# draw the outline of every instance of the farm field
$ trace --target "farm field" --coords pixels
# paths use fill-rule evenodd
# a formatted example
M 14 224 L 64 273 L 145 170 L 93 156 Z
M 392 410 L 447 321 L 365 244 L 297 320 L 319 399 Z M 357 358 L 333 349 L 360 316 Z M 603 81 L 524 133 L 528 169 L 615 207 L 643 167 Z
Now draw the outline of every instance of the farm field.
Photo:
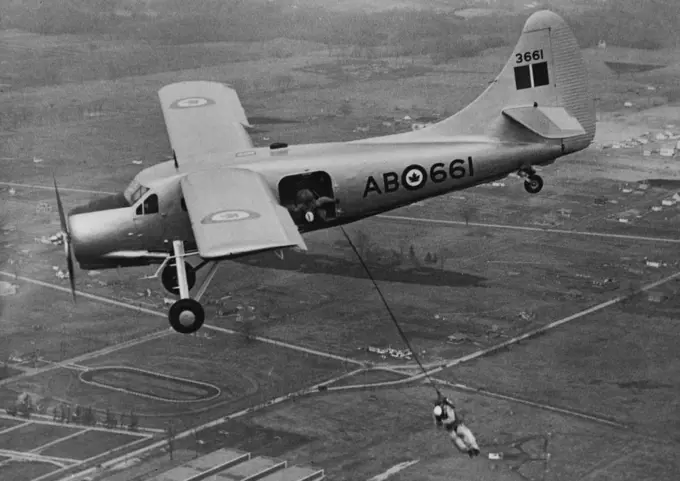
M 660 2 L 646 10 L 622 0 L 616 14 L 581 1 L 547 2 L 573 24 L 583 51 L 598 112 L 598 132 L 593 147 L 539 169 L 546 183 L 540 195 L 528 195 L 516 177 L 429 200 L 345 227 L 418 355 L 427 366 L 449 365 L 432 375 L 455 401 L 482 446 L 482 456 L 473 460 L 455 452 L 443 433 L 432 431 L 430 410 L 435 391 L 405 374 L 370 367 L 415 365 L 413 360 L 380 355 L 375 349 L 406 348 L 369 278 L 339 229 L 309 234 L 307 253 L 259 254 L 223 263 L 204 297 L 208 320 L 197 336 L 182 336 L 168 331 L 166 293 L 153 275 L 154 267 L 76 273 L 77 304 L 70 297 L 63 250 L 46 240 L 60 229 L 51 177 L 56 179 L 67 211 L 108 193 L 121 192 L 141 169 L 172 157 L 156 91 L 165 84 L 186 80 L 216 80 L 234 86 L 248 115 L 254 146 L 349 140 L 411 130 L 413 122 L 435 122 L 466 106 L 494 79 L 513 51 L 518 32 L 531 10 L 522 2 L 507 2 L 501 10 L 477 4 L 382 0 L 370 6 L 344 0 L 331 8 L 316 1 L 192 5 L 163 2 L 113 2 L 99 13 L 86 6 L 60 17 L 61 0 L 48 6 L 13 3 L 0 24 L 2 118 L 0 122 L 0 280 L 17 285 L 17 294 L 0 297 L 1 357 L 0 407 L 10 407 L 26 394 L 37 408 L 30 419 L 0 417 L 0 479 L 54 481 L 82 470 L 113 463 L 73 480 L 143 481 L 195 456 L 226 447 L 325 469 L 327 479 L 369 479 L 405 462 L 389 479 L 462 480 L 568 479 L 677 480 L 679 435 L 676 330 L 679 265 L 677 259 L 679 202 L 661 206 L 680 191 L 679 157 L 660 157 L 658 150 L 668 139 L 634 147 L 622 145 L 639 135 L 680 134 L 676 4 Z M 52 410 L 61 405 L 92 407 L 100 423 L 95 427 L 53 421 Z M 170 459 L 167 440 L 169 425 L 182 434 Z M 154 443 L 155 447 L 121 463 L 119 455 Z M 396 381 L 392 387 L 346 388 L 350 385 Z M 103 427 L 106 410 L 113 413 L 119 429 Z M 517 343 L 515 337 L 547 326 L 547 330 Z M 503 461 L 489 460 L 491 452 L 504 453 Z M 138 417 L 138 432 L 125 430 Z

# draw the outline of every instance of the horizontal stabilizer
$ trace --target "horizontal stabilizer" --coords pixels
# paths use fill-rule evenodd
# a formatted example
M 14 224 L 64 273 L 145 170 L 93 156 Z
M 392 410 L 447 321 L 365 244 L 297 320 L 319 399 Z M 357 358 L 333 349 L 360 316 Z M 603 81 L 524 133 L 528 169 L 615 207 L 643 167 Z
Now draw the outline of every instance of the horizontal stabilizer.
M 586 131 L 576 118 L 572 116 L 562 107 L 545 107 L 524 106 L 520 107 L 509 107 L 502 110 L 502 113 L 507 117 L 515 121 L 536 134 L 547 139 L 563 139 L 570 138 L 585 134 Z

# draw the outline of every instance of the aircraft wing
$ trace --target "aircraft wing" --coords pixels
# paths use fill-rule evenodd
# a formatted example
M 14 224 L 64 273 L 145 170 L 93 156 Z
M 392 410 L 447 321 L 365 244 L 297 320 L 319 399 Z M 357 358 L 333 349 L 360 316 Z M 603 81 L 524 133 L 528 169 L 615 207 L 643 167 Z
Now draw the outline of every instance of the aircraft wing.
M 248 149 L 252 149 L 252 142 L 244 127 L 250 126 L 237 94 L 233 89 L 221 83 L 205 81 L 187 81 L 167 85 L 161 88 L 158 92 L 167 130 L 174 153 L 180 167 L 185 163 L 197 158 L 204 158 L 209 155 Z
M 546 139 L 564 139 L 581 135 L 586 133 L 584 129 L 576 118 L 572 116 L 562 107 L 545 107 L 524 106 L 520 107 L 511 107 L 503 109 L 502 113 L 506 116 L 517 122 L 529 130 Z
M 188 174 L 180 180 L 182 190 L 200 256 L 207 259 L 228 257 L 246 253 L 272 250 L 295 246 L 307 251 L 305 243 L 287 209 L 278 203 L 265 180 L 260 174 L 246 169 L 227 168 L 218 170 L 202 171 Z

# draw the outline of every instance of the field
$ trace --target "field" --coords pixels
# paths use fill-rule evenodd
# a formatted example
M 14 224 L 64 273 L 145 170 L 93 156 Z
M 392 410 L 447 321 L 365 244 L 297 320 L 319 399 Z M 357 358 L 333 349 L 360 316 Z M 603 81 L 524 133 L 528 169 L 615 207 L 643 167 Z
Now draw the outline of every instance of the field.
M 29 481 L 53 471 L 55 467 L 49 464 L 45 463 L 21 461 L 9 461 L 0 466 L 0 473 L 4 478 L 19 481 Z
M 9 430 L 0 431 L 0 448 L 5 455 L 0 462 L 0 476 L 4 479 L 13 479 L 30 480 L 49 473 L 59 473 L 78 465 L 81 461 L 97 459 L 150 438 L 148 434 L 127 433 L 99 428 L 86 430 L 78 426 L 68 426 L 47 421 L 45 416 L 32 416 L 31 419 L 15 420 L 1 418 L 3 426 L 10 427 L 10 422 L 14 420 L 16 428 Z
M 181 336 L 167 330 L 163 290 L 157 280 L 142 279 L 153 267 L 77 273 L 78 302 L 70 300 L 62 250 L 44 241 L 60 229 L 50 177 L 56 177 L 67 210 L 103 194 L 122 191 L 140 169 L 172 156 L 156 93 L 165 83 L 199 79 L 223 81 L 236 87 L 253 128 L 254 145 L 348 140 L 409 130 L 411 121 L 436 121 L 465 106 L 481 92 L 505 64 L 528 12 L 523 2 L 508 2 L 499 16 L 486 5 L 431 2 L 419 13 L 392 12 L 391 7 L 423 7 L 419 0 L 376 2 L 370 9 L 348 0 L 329 8 L 316 0 L 261 5 L 260 1 L 217 9 L 209 0 L 189 13 L 184 6 L 153 2 L 127 16 L 112 10 L 105 26 L 85 6 L 62 17 L 42 6 L 24 17 L 17 2 L 0 22 L 3 116 L 0 120 L 0 279 L 18 285 L 18 294 L 0 298 L 0 355 L 5 373 L 0 380 L 0 406 L 8 407 L 26 393 L 37 407 L 30 419 L 0 417 L 0 478 L 53 481 L 168 436 L 168 425 L 180 432 L 174 460 L 156 448 L 140 456 L 130 468 L 92 474 L 96 479 L 146 479 L 195 455 L 227 446 L 325 469 L 328 479 L 368 479 L 405 462 L 389 479 L 676 480 L 680 469 L 676 456 L 680 440 L 677 334 L 678 295 L 677 226 L 680 203 L 652 210 L 679 191 L 678 158 L 642 157 L 642 147 L 613 149 L 612 144 L 649 132 L 680 132 L 678 54 L 671 11 L 640 12 L 626 0 L 614 19 L 607 9 L 573 1 L 553 5 L 569 17 L 583 46 L 598 110 L 598 133 L 594 146 L 540 170 L 547 184 L 539 195 L 529 196 L 516 178 L 429 200 L 346 227 L 418 355 L 427 366 L 446 366 L 433 375 L 461 409 L 483 448 L 474 461 L 454 452 L 444 434 L 433 431 L 429 412 L 435 392 L 396 370 L 414 361 L 377 354 L 374 349 L 406 347 L 342 232 L 336 229 L 307 235 L 308 253 L 258 254 L 223 264 L 205 295 L 208 325 L 196 336 Z M 53 421 L 53 409 L 63 405 L 92 407 L 100 423 L 94 427 Z M 558 321 L 559 325 L 516 343 L 515 337 Z M 351 388 L 347 386 L 402 380 L 391 387 Z M 664 37 L 635 22 L 666 26 Z M 103 427 L 106 411 L 113 413 L 117 427 Z M 201 16 L 214 9 L 217 21 L 202 23 Z M 138 433 L 127 430 L 134 416 L 140 421 Z M 491 452 L 504 453 L 501 461 L 487 459 Z M 644 287 L 663 299 L 652 303 Z M 610 66 L 627 61 L 623 74 Z M 601 34 L 610 46 L 596 49 Z

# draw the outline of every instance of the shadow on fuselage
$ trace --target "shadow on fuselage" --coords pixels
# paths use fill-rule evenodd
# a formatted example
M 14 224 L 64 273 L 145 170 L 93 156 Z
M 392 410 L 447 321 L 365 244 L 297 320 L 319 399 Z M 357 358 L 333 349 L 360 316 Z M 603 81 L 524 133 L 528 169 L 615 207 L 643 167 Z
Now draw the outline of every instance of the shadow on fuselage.
M 289 271 L 295 271 L 306 274 L 327 274 L 360 279 L 368 279 L 367 274 L 359 262 L 321 254 L 299 253 L 292 250 L 284 251 L 284 259 L 279 258 L 276 254 L 269 252 L 235 259 L 231 261 L 246 265 Z M 376 281 L 383 281 L 434 286 L 465 287 L 473 287 L 482 286 L 487 279 L 479 276 L 440 269 L 439 267 L 419 266 L 394 265 L 390 266 L 373 263 L 368 263 L 368 268 Z

